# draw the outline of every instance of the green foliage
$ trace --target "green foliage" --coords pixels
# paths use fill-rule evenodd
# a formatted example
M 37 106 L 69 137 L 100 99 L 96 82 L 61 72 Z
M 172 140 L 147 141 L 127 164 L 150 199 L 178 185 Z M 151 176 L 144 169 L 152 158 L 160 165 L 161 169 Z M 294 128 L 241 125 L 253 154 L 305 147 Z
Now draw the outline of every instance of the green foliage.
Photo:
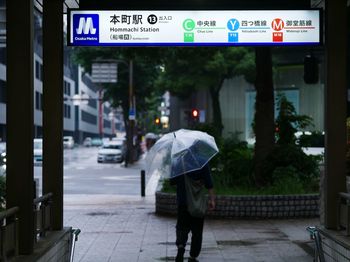
M 211 162 L 211 165 L 215 182 L 218 187 L 225 187 L 246 186 L 250 186 L 252 183 L 253 152 L 252 149 L 248 148 L 247 143 L 238 140 L 237 135 L 232 135 L 231 137 L 223 140 L 220 149 L 217 159 L 213 159 L 217 162 Z
M 277 144 L 284 145 L 290 144 L 294 144 L 296 140 L 295 135 L 294 135 L 299 129 L 303 129 L 312 124 L 312 118 L 308 116 L 304 115 L 297 115 L 294 107 L 292 103 L 283 95 L 279 95 L 277 101 L 278 99 L 278 107 L 279 113 L 276 120 L 276 128 L 278 128 L 277 137 Z
M 129 69 L 128 64 L 131 59 L 133 60 L 133 87 L 137 100 L 136 104 L 137 108 L 136 112 L 142 112 L 148 110 L 149 103 L 148 105 L 145 99 L 160 95 L 155 92 L 154 84 L 161 70 L 159 66 L 161 54 L 161 49 L 157 48 L 128 48 L 92 47 L 73 48 L 73 59 L 75 63 L 82 65 L 86 72 L 90 73 L 92 64 L 96 59 L 107 60 L 118 60 L 118 82 L 115 84 L 105 84 L 101 87 L 105 90 L 104 95 L 104 99 L 110 101 L 113 107 L 122 106 L 124 113 L 124 119 L 127 119 L 127 115 L 129 111 Z
M 245 73 L 249 71 L 254 71 L 256 67 L 249 67 L 249 63 L 243 63 L 252 59 L 245 59 L 252 52 L 250 49 L 242 47 L 202 47 L 200 48 L 188 47 L 173 48 L 165 49 L 163 64 L 164 70 L 156 83 L 157 88 L 164 91 L 169 90 L 171 94 L 183 98 L 188 98 L 190 95 L 198 90 L 208 90 L 211 97 L 213 121 L 220 135 L 223 128 L 220 105 L 219 94 L 225 80 Z
M 194 129 L 197 130 L 205 132 L 214 137 L 215 140 L 218 145 L 219 147 L 222 141 L 222 137 L 219 132 L 218 128 L 212 123 L 199 123 L 194 126 Z
M 165 179 L 159 182 L 162 182 L 162 191 L 168 193 L 175 193 L 176 191 L 176 187 L 175 185 L 171 185 L 170 183 L 170 179 Z
M 299 138 L 297 142 L 301 147 L 324 147 L 324 136 L 321 132 L 315 131 L 310 134 L 311 135 L 303 134 L 299 137 Z
M 204 47 L 200 48 L 186 47 L 179 47 L 177 48 L 173 48 L 165 49 L 163 56 L 164 71 L 162 73 L 157 83 L 158 88 L 165 90 L 169 90 L 173 95 L 184 97 L 199 89 L 206 89 L 213 86 L 217 89 L 221 88 L 222 80 L 238 75 L 254 71 L 254 67 L 246 61 L 252 61 L 246 57 L 251 56 L 251 49 L 240 47 Z
M 294 144 L 289 144 L 285 145 L 276 145 L 263 164 L 262 171 L 262 176 L 266 185 L 271 185 L 275 183 L 276 179 L 281 177 L 275 174 L 281 174 L 281 170 L 289 172 L 286 173 L 293 173 L 293 177 L 296 177 L 305 187 L 309 187 L 315 184 L 319 177 L 319 169 L 318 165 L 319 161 L 319 157 L 315 156 L 309 156 L 304 153 L 300 147 Z
M 286 166 L 288 167 L 279 167 L 275 169 L 273 174 L 271 175 L 274 177 L 272 185 L 266 188 L 266 191 L 273 195 L 280 194 L 300 194 L 307 193 L 307 192 L 304 187 L 303 183 L 297 175 L 295 168 L 291 166 Z

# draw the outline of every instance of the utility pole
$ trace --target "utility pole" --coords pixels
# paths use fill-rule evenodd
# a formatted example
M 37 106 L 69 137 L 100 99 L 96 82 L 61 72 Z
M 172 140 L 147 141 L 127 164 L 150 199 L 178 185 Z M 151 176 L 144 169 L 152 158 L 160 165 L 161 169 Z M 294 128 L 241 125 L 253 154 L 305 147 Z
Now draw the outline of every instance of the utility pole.
M 128 162 L 133 164 L 134 160 L 134 144 L 133 140 L 134 136 L 134 132 L 136 113 L 136 108 L 134 99 L 133 78 L 133 61 L 131 58 L 129 61 L 129 107 L 128 124 L 129 122 L 128 129 L 127 141 L 128 153 Z

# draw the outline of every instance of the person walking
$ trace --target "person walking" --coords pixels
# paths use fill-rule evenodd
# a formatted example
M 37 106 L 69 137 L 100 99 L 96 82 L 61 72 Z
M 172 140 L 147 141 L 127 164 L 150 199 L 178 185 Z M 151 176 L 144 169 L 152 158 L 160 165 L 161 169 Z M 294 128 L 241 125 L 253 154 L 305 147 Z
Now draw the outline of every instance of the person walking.
M 176 236 L 177 254 L 175 262 L 181 262 L 184 260 L 185 248 L 187 243 L 189 231 L 192 235 L 188 262 L 189 261 L 198 261 L 197 258 L 200 253 L 202 245 L 202 240 L 204 220 L 204 216 L 207 209 L 211 210 L 215 209 L 215 197 L 212 178 L 210 173 L 210 169 L 207 163 L 203 168 L 175 177 L 170 180 L 171 184 L 176 185 L 177 189 L 177 213 Z M 209 194 L 209 198 L 208 200 L 205 194 L 206 188 Z

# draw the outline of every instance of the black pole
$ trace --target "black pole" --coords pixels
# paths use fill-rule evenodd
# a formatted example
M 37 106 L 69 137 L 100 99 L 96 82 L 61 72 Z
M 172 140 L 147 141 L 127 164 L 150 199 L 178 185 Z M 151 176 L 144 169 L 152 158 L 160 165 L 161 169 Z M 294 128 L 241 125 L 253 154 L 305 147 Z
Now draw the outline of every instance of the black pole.
M 145 170 L 141 170 L 141 196 L 144 197 L 145 197 Z

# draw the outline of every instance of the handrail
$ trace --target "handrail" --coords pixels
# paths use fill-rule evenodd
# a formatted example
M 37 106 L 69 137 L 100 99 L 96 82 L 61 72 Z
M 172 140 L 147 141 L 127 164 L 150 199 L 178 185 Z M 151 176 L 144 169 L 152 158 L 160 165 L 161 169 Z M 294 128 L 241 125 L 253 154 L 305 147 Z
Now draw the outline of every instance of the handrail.
M 2 220 L 6 218 L 14 215 L 19 211 L 19 207 L 13 207 L 4 211 L 0 212 L 0 220 Z
M 79 229 L 72 229 L 71 233 L 72 233 L 71 241 L 70 252 L 70 262 L 73 262 L 75 246 L 75 242 L 78 241 L 78 235 L 80 234 L 81 230 Z
M 339 191 L 339 196 L 342 198 L 349 200 L 350 200 L 350 193 L 340 192 Z
M 48 193 L 40 197 L 36 198 L 33 200 L 33 204 L 36 205 L 40 203 L 40 202 L 44 202 L 49 200 L 53 197 L 53 193 L 49 192 L 51 193 Z
M 338 194 L 337 213 L 337 228 L 341 229 L 341 212 L 342 210 L 341 205 L 345 205 L 346 206 L 345 217 L 346 224 L 345 227 L 346 231 L 346 235 L 349 236 L 350 234 L 350 220 L 349 222 L 350 216 L 350 193 L 340 192 Z
M 0 261 L 8 261 L 8 257 L 15 256 L 18 254 L 18 221 L 17 214 L 19 211 L 19 207 L 13 207 L 1 212 L 0 213 Z
M 50 192 L 33 200 L 34 214 L 34 228 L 36 237 L 35 238 L 36 242 L 39 238 L 45 237 L 46 236 L 46 232 L 50 230 L 51 228 L 51 205 L 52 201 L 53 193 Z
M 306 228 L 307 230 L 310 234 L 311 239 L 315 240 L 315 248 L 314 261 L 326 262 L 325 261 L 325 259 L 323 250 L 322 246 L 321 237 L 319 232 L 317 228 L 313 226 L 310 226 Z

